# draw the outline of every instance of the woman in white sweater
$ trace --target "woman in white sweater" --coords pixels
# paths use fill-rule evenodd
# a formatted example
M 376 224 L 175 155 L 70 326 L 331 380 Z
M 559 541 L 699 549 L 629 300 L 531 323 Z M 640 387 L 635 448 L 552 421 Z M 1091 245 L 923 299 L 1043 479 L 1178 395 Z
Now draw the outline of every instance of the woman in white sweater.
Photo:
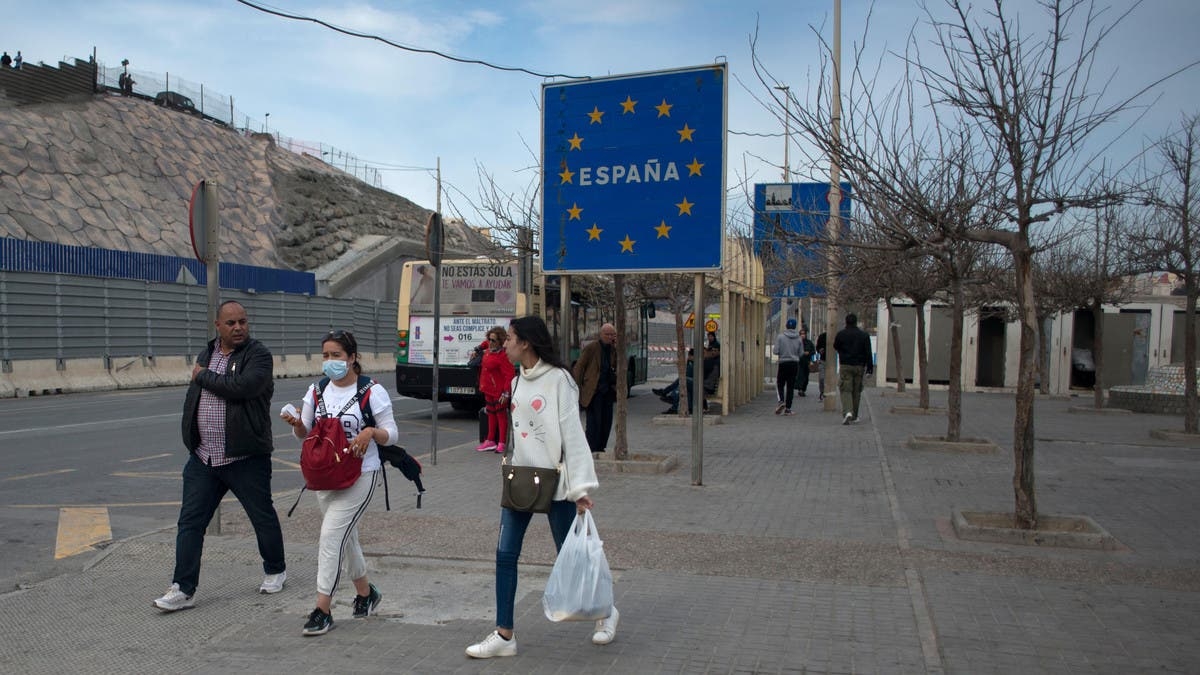
M 512 435 L 510 464 L 551 468 L 562 462 L 563 467 L 548 519 L 556 550 L 561 547 L 577 513 L 593 507 L 589 492 L 598 486 L 593 460 L 579 416 L 579 392 L 574 378 L 555 352 L 549 332 L 543 320 L 535 316 L 513 319 L 505 343 L 505 350 L 510 360 L 520 365 L 513 383 L 511 403 Z M 481 641 L 468 647 L 465 653 L 474 659 L 516 655 L 517 645 L 513 632 L 518 563 L 524 536 L 534 513 L 502 508 L 496 556 L 497 629 Z M 614 639 L 619 615 L 614 605 L 609 618 L 597 620 L 592 642 L 599 645 L 608 644 Z

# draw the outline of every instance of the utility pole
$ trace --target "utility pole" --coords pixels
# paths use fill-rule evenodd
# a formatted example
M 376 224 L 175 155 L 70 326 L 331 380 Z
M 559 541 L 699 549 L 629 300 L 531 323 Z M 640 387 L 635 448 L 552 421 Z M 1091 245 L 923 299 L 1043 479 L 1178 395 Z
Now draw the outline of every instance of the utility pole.
M 837 361 L 833 343 L 838 327 L 838 308 L 837 297 L 840 292 L 836 275 L 840 266 L 837 243 L 840 232 L 840 204 L 841 200 L 840 181 L 840 132 L 841 110 L 840 87 L 841 33 L 841 0 L 834 0 L 832 75 L 832 128 L 831 185 L 829 194 L 830 216 L 828 223 L 829 254 L 827 258 L 826 293 L 826 359 L 825 364 L 826 388 L 836 387 Z M 838 410 L 837 398 L 828 394 L 824 401 L 824 411 Z
M 785 144 L 783 166 L 783 183 L 789 183 L 790 174 L 789 169 L 790 165 L 789 158 L 790 134 L 790 88 L 786 85 L 777 85 L 774 88 L 783 92 L 784 104 L 784 138 Z

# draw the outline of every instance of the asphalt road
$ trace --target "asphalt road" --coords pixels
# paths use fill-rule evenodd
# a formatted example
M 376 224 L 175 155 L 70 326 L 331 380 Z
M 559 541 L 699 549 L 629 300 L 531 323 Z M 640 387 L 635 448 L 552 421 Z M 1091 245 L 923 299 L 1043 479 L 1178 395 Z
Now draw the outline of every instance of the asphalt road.
M 114 541 L 174 525 L 178 514 L 182 466 L 187 456 L 180 438 L 180 416 L 185 387 L 155 388 L 0 400 L 0 576 L 0 593 L 56 574 L 79 563 L 68 557 L 56 559 L 65 549 L 60 540 L 60 524 L 79 512 L 105 516 Z M 432 442 L 431 403 L 393 395 L 394 410 L 401 427 L 400 444 L 417 453 L 428 453 Z M 291 494 L 302 484 L 298 468 L 299 447 L 286 424 L 276 418 L 273 488 L 277 496 Z M 438 447 L 445 448 L 476 441 L 476 418 L 440 405 L 438 417 Z M 301 378 L 277 380 L 272 409 L 276 410 L 289 401 L 298 404 L 310 380 Z M 389 373 L 376 378 L 390 389 L 393 378 Z M 240 508 L 230 494 L 222 508 Z M 291 503 L 278 505 L 283 511 Z

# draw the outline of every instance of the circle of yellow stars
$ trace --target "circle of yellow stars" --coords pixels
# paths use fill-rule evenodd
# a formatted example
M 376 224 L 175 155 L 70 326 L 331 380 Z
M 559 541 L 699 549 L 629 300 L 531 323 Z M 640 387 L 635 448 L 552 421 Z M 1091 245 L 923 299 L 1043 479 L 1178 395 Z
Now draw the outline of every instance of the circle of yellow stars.
M 680 143 L 693 142 L 696 131 L 685 121 L 683 127 L 676 130 Z M 571 171 L 564 159 L 560 165 L 560 184 L 574 184 L 575 172 Z M 658 105 L 653 106 L 657 113 L 657 118 L 671 117 L 671 110 L 674 106 L 664 97 Z M 656 239 L 670 239 L 670 232 L 674 226 L 668 225 L 663 218 L 658 225 L 652 228 L 656 233 Z M 640 102 L 627 95 L 625 100 L 619 102 L 622 114 L 636 114 L 636 106 Z M 691 216 L 694 204 L 685 197 L 675 205 L 678 210 L 677 216 Z M 688 176 L 702 176 L 702 169 L 706 165 L 693 156 L 692 162 L 685 165 L 688 170 Z M 585 114 L 589 119 L 588 125 L 603 124 L 603 116 L 607 113 L 594 106 L 592 111 Z M 568 152 L 582 150 L 585 139 L 575 132 L 568 140 Z M 633 253 L 636 242 L 626 233 L 624 239 L 618 241 L 622 253 Z M 582 221 L 583 208 L 574 203 L 567 209 L 568 221 L 577 220 Z M 597 223 L 593 222 L 590 228 L 586 229 L 589 241 L 600 241 L 603 230 Z

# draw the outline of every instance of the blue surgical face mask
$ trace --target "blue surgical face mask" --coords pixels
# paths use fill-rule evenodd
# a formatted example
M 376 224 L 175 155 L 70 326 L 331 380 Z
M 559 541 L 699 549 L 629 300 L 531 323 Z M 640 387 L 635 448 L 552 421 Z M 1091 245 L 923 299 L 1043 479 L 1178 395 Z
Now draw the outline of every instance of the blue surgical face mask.
M 323 363 L 322 371 L 326 376 L 333 380 L 338 380 L 346 376 L 349 370 L 348 361 L 340 360 L 328 360 Z

